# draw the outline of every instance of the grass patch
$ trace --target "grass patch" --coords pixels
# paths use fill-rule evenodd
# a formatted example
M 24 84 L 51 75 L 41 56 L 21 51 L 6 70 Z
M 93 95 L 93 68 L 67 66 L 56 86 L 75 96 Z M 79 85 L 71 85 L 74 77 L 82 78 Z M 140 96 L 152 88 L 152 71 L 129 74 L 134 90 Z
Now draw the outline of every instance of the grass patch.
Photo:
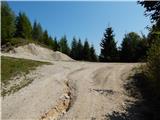
M 5 88 L 8 84 L 9 86 L 10 81 L 13 79 L 10 79 L 18 75 L 24 75 L 28 74 L 31 70 L 35 70 L 36 68 L 37 67 L 41 65 L 48 64 L 48 65 L 52 63 L 44 62 L 36 61 L 24 59 L 15 58 L 9 57 L 1 56 L 1 76 L 2 92 L 2 96 L 6 95 L 8 93 L 14 92 L 18 91 L 18 90 L 32 82 L 34 80 L 29 80 L 23 79 L 25 80 L 21 81 L 20 82 L 17 86 L 16 84 L 10 87 L 10 89 L 8 90 L 2 89 Z
M 19 74 L 24 73 L 26 74 L 29 73 L 30 70 L 34 70 L 37 67 L 41 65 L 47 64 L 51 64 L 52 63 L 44 62 L 36 61 L 24 59 L 15 58 L 9 57 L 1 56 L 1 82 L 5 84 L 7 84 L 7 82 L 10 78 Z

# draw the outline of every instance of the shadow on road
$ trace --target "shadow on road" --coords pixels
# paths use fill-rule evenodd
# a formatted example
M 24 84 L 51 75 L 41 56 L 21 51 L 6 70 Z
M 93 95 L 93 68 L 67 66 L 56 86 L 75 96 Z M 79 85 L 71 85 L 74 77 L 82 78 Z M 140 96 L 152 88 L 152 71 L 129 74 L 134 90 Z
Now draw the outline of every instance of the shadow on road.
M 140 75 L 142 74 L 134 74 L 136 75 L 132 76 L 125 86 L 125 88 L 127 91 L 129 96 L 135 97 L 137 100 L 136 102 L 132 103 L 128 103 L 128 101 L 125 102 L 129 105 L 128 106 L 125 110 L 127 111 L 124 113 L 115 112 L 115 111 L 110 114 L 105 115 L 106 119 L 115 120 L 160 120 L 160 98 L 156 98 L 151 92 L 152 91 L 147 88 L 146 89 L 147 84 L 145 79 Z

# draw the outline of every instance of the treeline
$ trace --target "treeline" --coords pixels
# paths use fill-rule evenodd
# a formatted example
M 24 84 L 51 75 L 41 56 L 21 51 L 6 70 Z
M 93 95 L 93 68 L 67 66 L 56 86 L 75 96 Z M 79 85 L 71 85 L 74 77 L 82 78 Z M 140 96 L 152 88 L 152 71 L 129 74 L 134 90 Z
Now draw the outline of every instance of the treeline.
M 44 45 L 55 51 L 59 51 L 68 55 L 72 57 L 73 59 L 78 60 L 93 61 L 97 61 L 97 57 L 95 51 L 94 46 L 89 44 L 86 38 L 84 45 L 81 41 L 81 39 L 77 40 L 74 36 L 71 46 L 72 47 L 69 46 L 67 41 L 68 41 L 66 36 L 61 37 L 60 41 L 59 39 L 58 41 L 56 37 L 54 39 L 49 35 L 47 30 L 44 30 L 39 22 L 35 21 L 34 22 L 33 27 L 29 19 L 25 13 L 24 12 L 20 12 L 17 17 L 9 6 L 8 3 L 3 1 L 2 3 L 1 1 L 1 24 L 2 22 L 1 36 L 2 40 L 1 41 L 2 46 L 6 45 L 10 46 L 20 44 L 26 42 L 35 42 L 39 44 Z
M 100 45 L 101 47 L 101 52 L 99 58 L 100 61 L 105 62 L 136 62 L 141 61 L 146 57 L 146 53 L 149 47 L 149 42 L 145 36 L 145 35 L 142 34 L 142 37 L 136 33 L 135 32 L 131 32 L 126 34 L 125 35 L 123 39 L 120 47 L 117 47 L 117 42 L 116 42 L 114 33 L 112 27 L 108 27 L 105 31 L 104 36 L 102 40 Z
M 100 43 L 101 51 L 99 58 L 99 61 L 104 62 L 138 62 L 142 61 L 142 62 L 146 61 L 150 62 L 150 57 L 153 57 L 153 55 L 157 55 L 155 61 L 157 61 L 156 64 L 159 63 L 160 59 L 159 52 L 157 46 L 160 46 L 160 12 L 159 10 L 160 6 L 160 2 L 158 1 L 142 1 L 137 3 L 141 4 L 146 9 L 145 14 L 146 16 L 150 16 L 152 24 L 153 23 L 154 23 L 152 27 L 148 27 L 149 32 L 147 36 L 146 37 L 143 33 L 141 36 L 134 32 L 132 32 L 125 34 L 120 47 L 117 47 L 117 42 L 116 42 L 114 33 L 112 27 L 109 27 L 105 30 L 103 38 Z M 155 69 L 158 69 L 160 71 L 159 65 L 157 65 L 158 68 Z M 157 70 L 155 71 L 160 74 Z M 155 46 L 156 50 L 154 48 Z
M 95 62 L 93 61 L 97 61 L 97 58 L 94 47 L 93 46 L 93 45 L 90 46 L 86 38 L 85 42 L 84 40 L 84 44 L 82 44 L 81 39 L 77 40 L 76 39 L 74 36 L 71 46 L 71 49 L 70 56 L 76 60 L 80 60 L 91 61 Z
M 41 26 L 41 24 L 36 21 L 35 20 L 33 27 L 29 19 L 25 13 L 20 11 L 17 17 L 13 11 L 12 11 L 7 2 L 3 1 L 1 3 L 1 27 L 1 38 L 2 38 L 1 42 L 2 46 L 8 44 L 17 44 L 17 42 L 29 41 L 33 40 L 37 42 L 45 45 L 49 47 L 54 49 L 55 45 L 54 46 L 54 42 L 51 36 L 49 36 L 47 30 L 43 30 Z M 15 39 L 16 38 L 18 39 Z M 19 39 L 20 38 L 22 39 Z
M 87 39 L 86 39 L 83 44 L 80 38 L 78 39 L 74 37 L 72 41 L 71 40 L 71 45 L 68 45 L 68 41 L 66 35 L 62 36 L 58 41 L 56 37 L 54 38 L 53 38 L 48 34 L 47 30 L 43 30 L 43 29 L 40 23 L 36 21 L 34 21 L 33 26 L 31 23 L 29 19 L 26 15 L 27 14 L 20 12 L 17 17 L 9 6 L 8 3 L 3 1 L 1 5 L 1 20 L 2 24 L 1 35 L 2 40 L 1 42 L 2 46 L 5 45 L 11 44 L 12 45 L 21 43 L 28 41 L 32 41 L 50 48 L 51 49 L 55 51 L 59 51 L 66 54 L 76 60 L 92 61 L 109 62 L 138 62 L 143 60 L 144 61 L 147 55 L 147 52 L 151 45 L 154 41 L 154 39 L 157 39 L 157 32 L 154 31 L 158 29 L 159 29 L 159 22 L 158 22 L 151 28 L 149 33 L 148 36 L 146 36 L 142 34 L 141 36 L 134 32 L 132 32 L 125 34 L 120 47 L 118 47 L 112 27 L 110 27 L 106 28 L 105 32 L 100 44 L 101 49 L 100 54 L 97 58 L 97 56 L 95 51 L 94 46 L 89 44 Z

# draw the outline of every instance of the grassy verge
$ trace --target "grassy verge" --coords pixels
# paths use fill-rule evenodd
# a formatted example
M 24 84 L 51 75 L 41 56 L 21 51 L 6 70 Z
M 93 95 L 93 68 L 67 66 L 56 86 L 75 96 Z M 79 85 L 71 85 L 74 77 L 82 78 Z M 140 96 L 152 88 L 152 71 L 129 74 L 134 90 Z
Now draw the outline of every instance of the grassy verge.
M 47 64 L 51 64 L 52 63 L 44 62 L 36 61 L 23 59 L 19 59 L 10 57 L 1 56 L 1 77 L 2 91 L 1 95 L 4 96 L 7 94 L 9 94 L 13 92 L 13 93 L 17 91 L 27 85 L 31 83 L 34 80 L 29 80 L 25 77 L 23 78 L 25 79 L 21 81 L 17 84 L 14 84 L 10 86 L 11 85 L 8 85 L 12 82 L 14 83 L 13 79 L 12 78 L 19 75 L 22 76 L 22 75 L 24 76 L 29 73 L 31 70 L 35 70 L 36 68 L 37 67 L 41 65 Z M 11 87 L 8 89 L 4 89 L 8 86 L 9 86 Z

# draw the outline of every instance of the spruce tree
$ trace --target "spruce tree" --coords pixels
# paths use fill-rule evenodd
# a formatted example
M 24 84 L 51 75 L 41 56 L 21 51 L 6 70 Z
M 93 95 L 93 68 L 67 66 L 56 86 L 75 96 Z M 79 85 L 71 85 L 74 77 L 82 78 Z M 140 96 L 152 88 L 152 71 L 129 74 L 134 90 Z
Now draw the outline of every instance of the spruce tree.
M 42 41 L 43 44 L 48 45 L 49 45 L 49 38 L 47 30 L 45 30 L 43 34 Z
M 77 46 L 78 44 L 76 38 L 74 37 L 71 44 L 71 50 L 70 55 L 73 59 L 77 60 L 78 59 L 77 54 Z
M 54 42 L 52 37 L 50 35 L 48 39 L 49 43 L 48 46 L 52 49 L 54 50 Z
M 59 51 L 60 50 L 60 46 L 59 46 L 56 36 L 54 39 L 54 51 Z
M 32 35 L 32 39 L 35 40 L 39 41 L 40 42 L 42 40 L 43 32 L 42 28 L 40 24 L 41 23 L 37 23 L 36 20 L 33 25 Z
M 28 18 L 25 13 L 22 13 L 20 12 L 16 19 L 16 37 L 20 37 L 28 39 L 31 38 L 32 34 L 31 35 L 32 31 L 32 27 L 30 22 Z
M 1 3 L 1 31 L 2 45 L 5 44 L 6 44 L 6 43 L 9 39 L 13 37 L 16 29 L 15 24 L 15 16 L 8 4 L 7 2 L 3 1 Z
M 64 36 L 60 39 L 59 43 L 60 47 L 60 52 L 61 52 L 65 54 L 70 55 L 70 49 L 68 45 L 66 36 Z
M 100 47 L 101 45 L 101 52 L 99 57 L 100 61 L 105 62 L 111 62 L 116 61 L 118 57 L 117 53 L 117 49 L 116 44 L 113 33 L 112 27 L 109 27 L 105 30 L 104 37 L 101 42 Z
M 80 38 L 77 45 L 77 60 L 83 60 L 83 46 Z
M 90 60 L 90 47 L 88 42 L 87 39 L 86 39 L 84 43 L 83 52 L 83 60 L 88 61 Z
M 93 44 L 90 49 L 90 61 L 95 62 L 97 61 L 97 57 L 95 51 Z
M 156 1 L 149 1 L 145 0 L 143 1 L 138 1 L 138 3 L 146 9 L 145 12 L 145 16 L 150 16 L 150 17 L 153 23 L 155 21 L 156 22 L 160 20 L 160 1 L 156 0 L 158 1 L 154 0 Z

